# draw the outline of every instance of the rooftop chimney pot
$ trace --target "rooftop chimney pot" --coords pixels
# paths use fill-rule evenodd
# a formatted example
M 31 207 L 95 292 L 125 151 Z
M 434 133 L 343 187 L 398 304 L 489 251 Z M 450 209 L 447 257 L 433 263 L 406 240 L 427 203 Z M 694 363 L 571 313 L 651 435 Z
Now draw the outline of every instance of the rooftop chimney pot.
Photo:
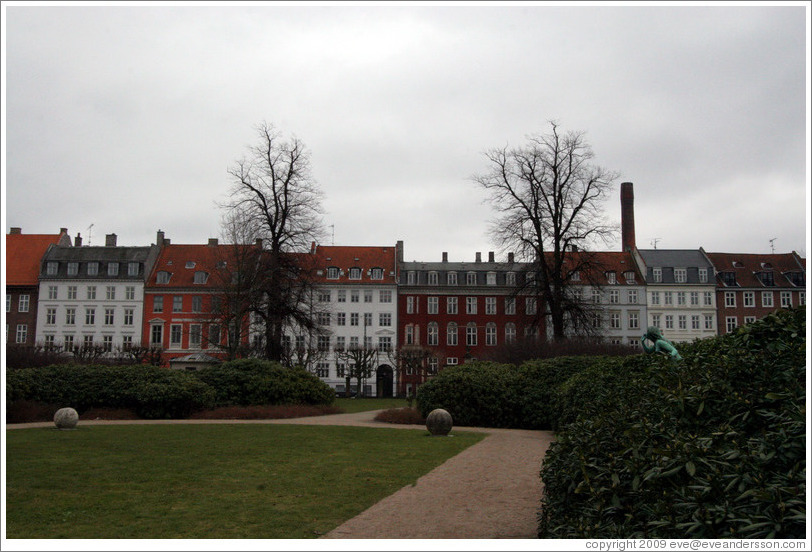
M 481 261 L 481 252 L 476 252 L 476 263 L 480 263 Z
M 21 227 L 11 227 L 10 230 L 10 234 L 16 235 L 17 234 L 21 234 Z
M 113 234 L 107 234 L 105 240 L 105 246 L 108 247 L 115 247 L 117 244 L 117 236 L 114 232 Z

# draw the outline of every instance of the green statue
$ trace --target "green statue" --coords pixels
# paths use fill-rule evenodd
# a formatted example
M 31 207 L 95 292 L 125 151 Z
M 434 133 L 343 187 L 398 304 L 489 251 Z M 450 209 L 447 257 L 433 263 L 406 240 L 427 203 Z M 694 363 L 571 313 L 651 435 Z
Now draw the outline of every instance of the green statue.
M 642 347 L 646 353 L 661 352 L 669 355 L 675 360 L 683 360 L 674 346 L 668 341 L 664 339 L 658 327 L 650 326 L 647 331 L 643 336 L 641 340 Z M 647 346 L 646 342 L 647 340 L 653 343 L 652 347 Z

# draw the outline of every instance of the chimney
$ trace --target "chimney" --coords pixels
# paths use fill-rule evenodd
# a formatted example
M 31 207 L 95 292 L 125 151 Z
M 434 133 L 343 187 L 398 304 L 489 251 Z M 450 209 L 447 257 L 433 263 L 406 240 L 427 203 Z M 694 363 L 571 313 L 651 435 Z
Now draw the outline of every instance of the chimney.
M 509 252 L 508 255 L 508 263 L 513 264 L 514 262 L 514 254 L 513 252 Z
M 481 252 L 476 252 L 476 256 L 475 259 L 476 263 L 481 263 Z
M 489 261 L 487 262 L 491 263 L 494 263 L 495 261 L 495 253 L 491 251 L 488 256 Z
M 396 259 L 397 263 L 403 263 L 404 242 L 402 240 L 398 240 L 396 244 L 396 254 L 397 258 Z
M 167 245 L 167 246 L 171 244 L 171 240 L 169 239 L 164 238 L 163 241 L 163 245 Z
M 634 218 L 634 205 L 633 182 L 623 182 L 621 185 L 620 195 L 621 201 L 621 218 L 622 240 L 622 251 L 627 252 L 633 250 L 636 246 Z
M 14 235 L 18 235 L 21 234 L 21 227 L 11 227 L 10 230 L 10 234 Z
M 67 234 L 68 230 L 67 228 L 60 228 L 60 234 Z
M 117 243 L 117 236 L 114 232 L 113 234 L 108 234 L 106 235 L 105 244 L 106 247 L 116 247 Z
M 442 255 L 442 261 L 443 263 L 447 263 L 448 261 L 448 254 L 447 252 L 443 252 Z
M 162 230 L 158 230 L 157 234 L 156 243 L 159 247 L 164 245 L 164 233 Z
M 262 248 L 263 242 L 262 238 L 256 238 L 255 243 L 257 247 Z
M 77 234 L 74 241 L 74 247 L 81 247 L 82 245 L 82 238 L 80 233 L 77 233 Z
M 208 241 L 208 245 L 211 246 L 217 246 L 218 244 L 218 238 L 209 238 Z
M 310 254 L 315 254 L 316 252 L 317 246 L 315 241 L 312 241 L 311 244 Z

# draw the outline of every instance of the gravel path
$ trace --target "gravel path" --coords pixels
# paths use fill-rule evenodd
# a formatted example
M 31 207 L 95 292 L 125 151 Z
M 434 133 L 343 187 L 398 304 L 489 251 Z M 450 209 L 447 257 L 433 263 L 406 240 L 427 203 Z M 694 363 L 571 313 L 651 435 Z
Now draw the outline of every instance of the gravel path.
M 489 434 L 485 439 L 450 459 L 421 478 L 415 484 L 401 489 L 322 537 L 329 539 L 531 539 L 536 538 L 537 516 L 542 490 L 539 473 L 543 457 L 553 438 L 552 432 L 540 431 L 453 427 L 451 434 L 462 431 L 475 431 Z M 189 423 L 237 423 L 323 425 L 343 425 L 416 430 L 418 426 L 390 424 L 373 421 L 377 411 L 279 420 L 164 420 L 80 421 L 79 425 L 103 425 Z M 38 427 L 54 427 L 52 422 L 6 425 L 6 429 Z

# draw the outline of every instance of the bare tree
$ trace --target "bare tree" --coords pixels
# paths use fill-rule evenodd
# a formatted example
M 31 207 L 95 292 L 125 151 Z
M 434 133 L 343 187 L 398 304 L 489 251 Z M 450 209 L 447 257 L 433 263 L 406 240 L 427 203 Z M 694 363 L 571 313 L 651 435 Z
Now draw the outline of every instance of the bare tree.
M 379 353 L 377 348 L 370 345 L 365 344 L 363 345 L 352 345 L 345 349 L 336 349 L 334 353 L 336 360 L 344 364 L 344 375 L 346 383 L 346 393 L 348 397 L 350 393 L 350 385 L 353 379 L 356 381 L 356 396 L 361 398 L 364 382 L 371 377 L 376 366 Z
M 578 301 L 568 292 L 570 279 L 577 273 L 591 273 L 590 255 L 571 256 L 567 253 L 575 249 L 583 250 L 598 240 L 607 241 L 617 230 L 604 222 L 602 204 L 619 174 L 592 164 L 594 155 L 582 132 L 561 132 L 555 122 L 551 122 L 551 131 L 547 134 L 530 136 L 527 145 L 510 149 L 506 147 L 486 151 L 489 171 L 474 176 L 473 180 L 490 194 L 489 200 L 498 214 L 492 228 L 493 239 L 501 248 L 515 251 L 533 265 L 534 276 L 525 282 L 523 292 L 535 294 L 539 300 L 538 317 L 549 316 L 555 341 L 566 338 L 567 318 L 578 318 L 585 309 L 583 301 Z
M 413 344 L 404 344 L 388 353 L 389 359 L 397 368 L 397 373 L 396 380 L 400 383 L 404 375 L 412 376 L 410 379 L 418 386 L 428 380 L 430 376 L 435 375 L 434 368 L 432 367 L 431 360 L 437 358 L 434 349 L 424 346 Z
M 311 175 L 309 152 L 298 138 L 284 139 L 272 125 L 264 123 L 257 127 L 258 144 L 248 148 L 248 155 L 228 170 L 232 181 L 231 200 L 223 206 L 256 237 L 262 239 L 264 253 L 261 264 L 263 274 L 257 280 L 257 289 L 262 292 L 254 300 L 253 313 L 261 319 L 264 327 L 263 346 L 266 359 L 281 361 L 284 355 L 282 339 L 286 323 L 308 328 L 314 326 L 309 311 L 301 309 L 311 283 L 310 273 L 311 267 L 304 253 L 312 241 L 317 241 L 323 233 L 321 214 L 321 193 Z

